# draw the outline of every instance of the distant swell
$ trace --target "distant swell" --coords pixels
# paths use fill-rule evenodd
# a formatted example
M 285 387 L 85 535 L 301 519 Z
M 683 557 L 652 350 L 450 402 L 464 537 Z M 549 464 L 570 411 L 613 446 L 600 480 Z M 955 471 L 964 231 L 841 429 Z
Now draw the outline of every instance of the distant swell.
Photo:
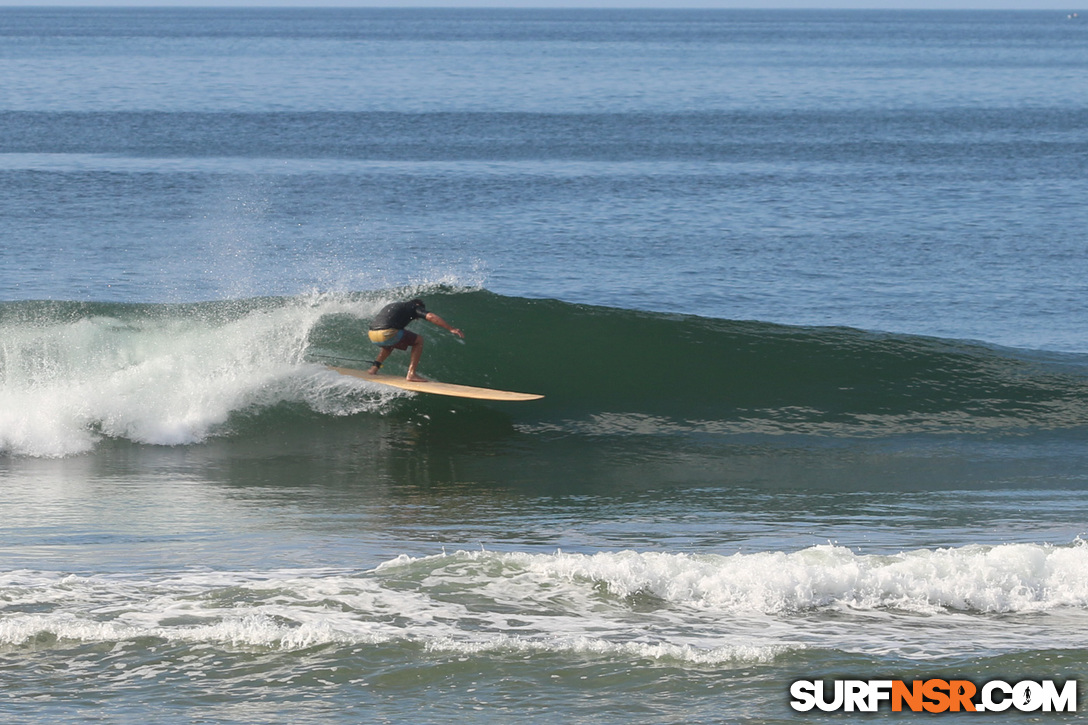
M 544 401 L 498 408 L 524 432 L 541 435 L 728 437 L 801 436 L 828 438 L 874 438 L 905 435 L 1017 436 L 1088 428 L 1088 362 L 1083 357 L 1004 350 L 982 344 L 833 328 L 803 328 L 568 304 L 557 301 L 503 297 L 489 292 L 433 288 L 364 294 L 317 295 L 180 305 L 136 305 L 28 302 L 0 304 L 0 450 L 14 455 L 65 456 L 88 451 L 104 438 L 159 445 L 181 445 L 244 434 L 246 421 L 263 420 L 265 425 L 294 426 L 306 416 L 357 416 L 361 424 L 398 407 L 435 404 L 327 372 L 325 362 L 364 368 L 374 352 L 365 336 L 367 321 L 384 302 L 409 294 L 425 294 L 429 306 L 467 331 L 465 344 L 422 321 L 415 326 L 428 339 L 422 372 L 440 380 L 543 393 Z M 387 369 L 403 372 L 404 354 L 393 356 Z

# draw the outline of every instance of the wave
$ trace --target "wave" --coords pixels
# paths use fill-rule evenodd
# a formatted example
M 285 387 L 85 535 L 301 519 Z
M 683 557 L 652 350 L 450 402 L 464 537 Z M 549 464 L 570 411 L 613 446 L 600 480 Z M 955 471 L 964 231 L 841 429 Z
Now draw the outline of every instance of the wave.
M 529 435 L 722 437 L 783 436 L 874 438 L 902 435 L 1022 436 L 1043 431 L 1082 431 L 1088 424 L 1088 359 L 1078 356 L 1003 349 L 980 343 L 870 332 L 844 328 L 810 328 L 626 310 L 502 296 L 484 290 L 432 287 L 351 294 L 322 294 L 176 305 L 16 302 L 0 304 L 0 451 L 22 456 L 66 456 L 90 451 L 104 438 L 156 445 L 192 445 L 212 438 L 244 435 L 248 425 L 292 426 L 317 418 L 354 416 L 361 423 L 414 406 L 423 410 L 438 403 L 330 373 L 324 363 L 364 368 L 374 351 L 366 339 L 367 320 L 387 301 L 423 294 L 429 306 L 466 331 L 466 344 L 425 323 L 415 323 L 428 340 L 421 371 L 435 379 L 546 394 L 543 401 L 499 408 L 518 430 Z M 404 371 L 404 354 L 391 357 L 390 372 Z
M 561 581 L 589 586 L 596 592 L 629 603 L 649 598 L 660 605 L 724 613 L 778 615 L 832 608 L 859 610 L 885 609 L 928 614 L 957 611 L 983 614 L 1040 612 L 1064 607 L 1088 609 L 1088 545 L 1080 538 L 1068 546 L 1022 544 L 917 550 L 891 555 L 860 555 L 843 546 L 819 545 L 791 553 L 776 551 L 730 555 L 624 551 L 589 554 L 546 554 L 471 552 L 416 558 L 402 556 L 378 566 L 377 572 L 387 575 L 402 568 L 436 585 L 445 578 L 452 587 L 458 579 L 497 575 L 512 582 L 524 578 L 536 592 L 518 592 L 527 600 L 541 597 L 549 582 Z
M 368 571 L 298 570 L 258 572 L 184 572 L 147 575 L 81 575 L 28 571 L 0 573 L 0 599 L 5 605 L 0 624 L 0 647 L 68 647 L 85 643 L 145 641 L 264 650 L 301 651 L 317 646 L 395 648 L 473 655 L 565 654 L 688 663 L 765 662 L 808 647 L 909 649 L 909 638 L 926 635 L 917 628 L 918 617 L 939 618 L 952 649 L 996 635 L 993 616 L 1004 616 L 1005 629 L 1015 628 L 1018 616 L 1036 640 L 1048 636 L 1048 626 L 1066 633 L 1070 619 L 1088 612 L 1088 546 L 1079 540 L 1064 546 L 1024 544 L 912 550 L 889 556 L 857 554 L 843 547 L 822 545 L 796 551 L 724 555 L 621 551 L 588 554 L 467 551 L 423 557 L 400 556 Z M 1052 626 L 1039 617 L 1045 614 L 1055 616 Z

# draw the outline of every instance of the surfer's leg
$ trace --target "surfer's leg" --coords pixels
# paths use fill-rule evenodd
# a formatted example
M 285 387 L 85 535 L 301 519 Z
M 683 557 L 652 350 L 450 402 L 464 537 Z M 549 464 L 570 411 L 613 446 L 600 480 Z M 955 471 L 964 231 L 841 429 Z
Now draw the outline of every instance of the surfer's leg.
M 411 356 L 406 378 L 407 380 L 412 381 L 423 382 L 428 380 L 416 373 L 416 368 L 422 355 L 423 349 L 423 340 L 422 336 L 417 336 L 415 341 L 411 345 Z
M 379 351 L 374 365 L 368 370 L 368 374 L 374 375 L 378 374 L 381 365 L 389 356 L 394 348 L 388 347 L 382 347 Z

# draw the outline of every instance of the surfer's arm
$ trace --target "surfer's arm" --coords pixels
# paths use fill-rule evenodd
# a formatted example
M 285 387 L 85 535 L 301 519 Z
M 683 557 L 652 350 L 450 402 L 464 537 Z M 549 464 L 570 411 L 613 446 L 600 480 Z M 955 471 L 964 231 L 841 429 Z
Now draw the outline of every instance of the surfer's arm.
M 453 327 L 438 315 L 432 312 L 428 312 L 425 317 L 426 320 L 431 323 L 441 327 L 449 331 L 453 334 L 463 339 L 465 334 L 459 329 Z

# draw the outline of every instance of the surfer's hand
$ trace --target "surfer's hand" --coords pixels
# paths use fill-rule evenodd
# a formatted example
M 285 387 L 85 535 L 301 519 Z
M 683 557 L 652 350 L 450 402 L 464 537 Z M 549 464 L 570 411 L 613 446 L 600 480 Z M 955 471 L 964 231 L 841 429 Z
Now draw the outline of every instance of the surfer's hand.
M 462 339 L 464 339 L 465 336 L 462 330 L 458 328 L 450 328 L 450 332 L 455 335 Z

